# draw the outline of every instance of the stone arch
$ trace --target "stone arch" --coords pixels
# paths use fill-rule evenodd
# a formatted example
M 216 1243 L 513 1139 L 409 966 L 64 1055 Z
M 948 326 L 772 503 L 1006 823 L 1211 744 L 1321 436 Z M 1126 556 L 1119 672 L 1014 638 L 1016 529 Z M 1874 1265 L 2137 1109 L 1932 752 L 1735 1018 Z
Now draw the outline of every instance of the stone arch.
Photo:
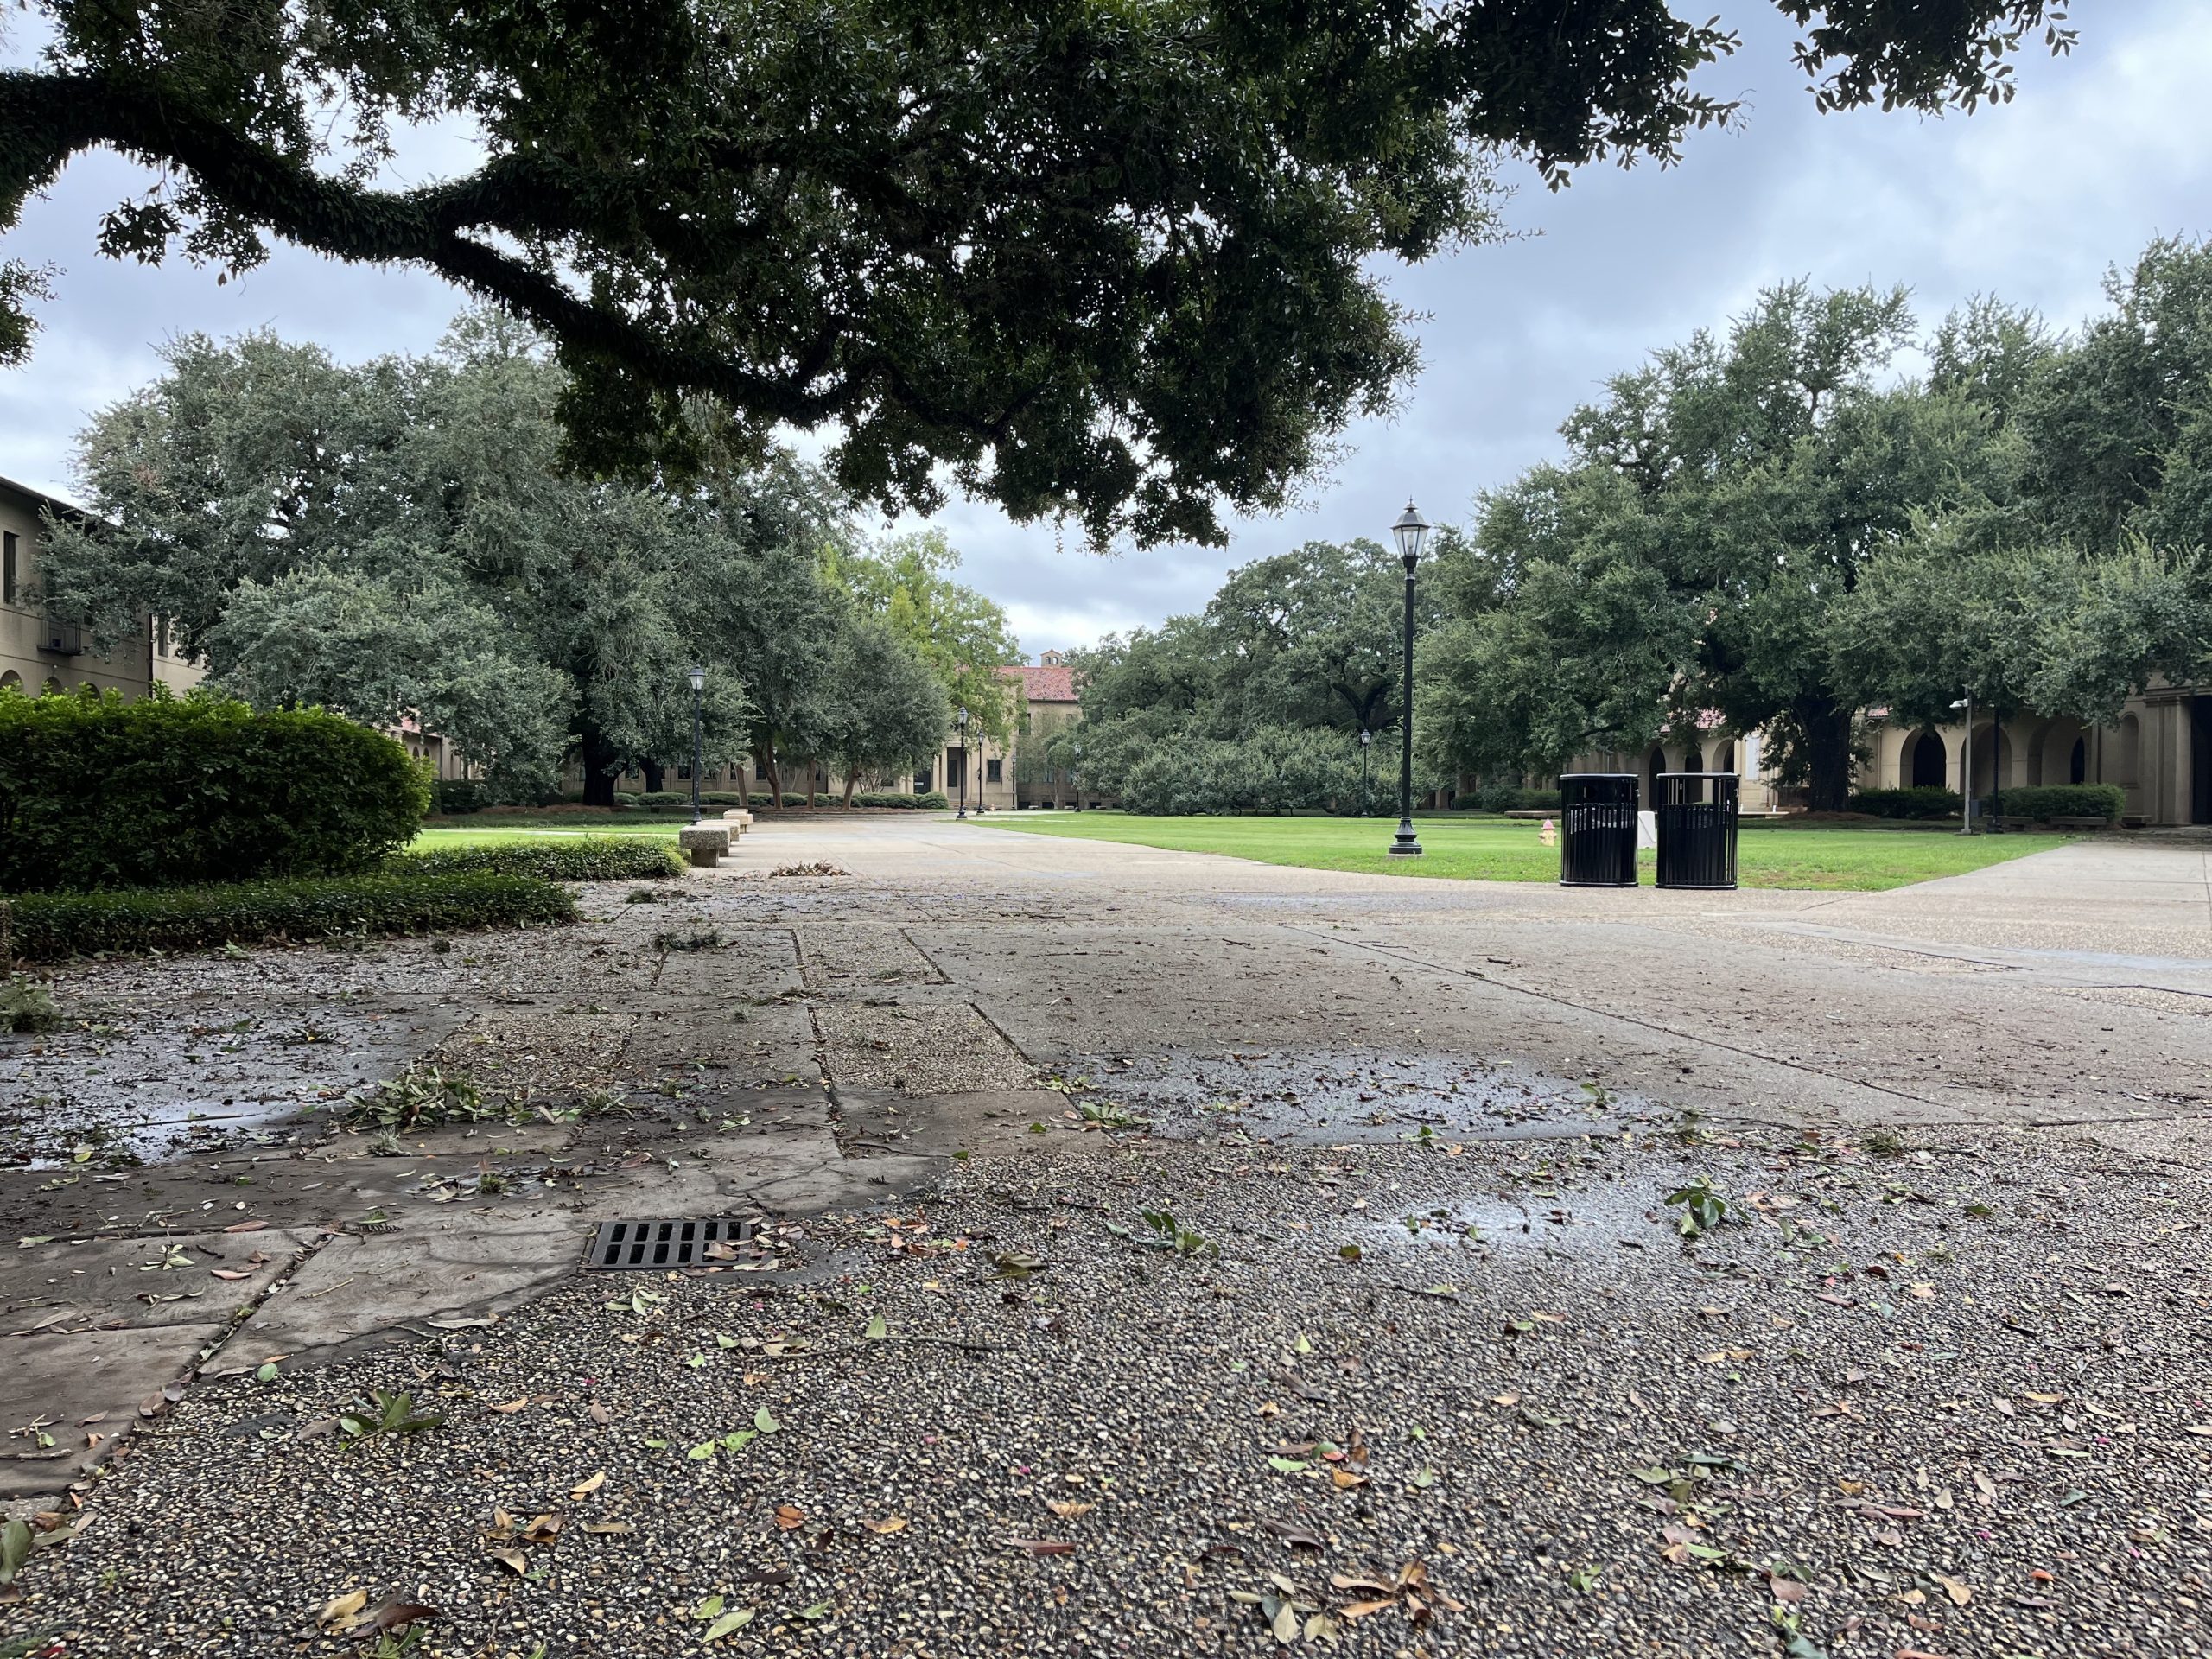
M 1948 748 L 1942 735 L 1932 727 L 1924 727 L 1909 734 L 1900 753 L 1899 784 L 1901 787 L 1950 787 L 1952 781 Z
M 1980 726 L 1973 734 L 1972 766 L 1974 795 L 1985 798 L 1993 786 L 2002 788 L 2015 787 L 2020 781 L 2015 772 L 2016 750 L 2012 734 L 1998 728 L 1993 722 Z
M 1738 770 L 1736 745 L 1732 739 L 1721 742 L 1716 751 L 1712 769 L 1717 772 L 1733 774 Z
M 2086 728 L 2082 721 L 2067 716 L 2050 720 L 2038 734 L 2031 753 L 2029 782 L 2041 785 L 2083 782 L 2088 760 Z
M 23 683 L 21 675 L 16 671 L 10 670 L 0 673 L 0 690 L 12 689 L 22 690 Z
M 1659 793 L 1658 779 L 1662 773 L 1669 770 L 1665 753 L 1660 746 L 1655 745 L 1650 749 L 1646 759 L 1643 781 L 1646 803 L 1656 803 Z
M 58 675 L 49 675 L 42 684 L 41 690 L 42 695 L 62 695 L 67 689 L 65 683 Z

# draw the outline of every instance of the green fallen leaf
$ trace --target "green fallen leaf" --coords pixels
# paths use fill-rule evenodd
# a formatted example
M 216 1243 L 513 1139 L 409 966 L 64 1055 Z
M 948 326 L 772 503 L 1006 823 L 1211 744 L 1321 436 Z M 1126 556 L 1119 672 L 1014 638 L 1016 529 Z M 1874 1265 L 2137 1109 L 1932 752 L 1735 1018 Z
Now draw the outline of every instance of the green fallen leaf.
M 887 1319 L 880 1313 L 870 1317 L 864 1332 L 865 1338 L 880 1340 L 888 1338 L 889 1332 Z
M 745 1608 L 725 1613 L 710 1625 L 702 1637 L 702 1644 L 717 1642 L 749 1624 L 755 1616 L 753 1609 Z
M 1268 1459 L 1271 1467 L 1279 1472 L 1288 1473 L 1299 1473 L 1306 1471 L 1311 1466 L 1308 1461 L 1272 1455 Z
M 715 1456 L 719 1447 L 720 1442 L 711 1440 L 694 1446 L 688 1450 L 686 1456 L 692 1460 L 705 1460 Z
M 800 1610 L 797 1616 L 810 1621 L 817 1621 L 829 1617 L 832 1604 L 826 1599 L 806 1608 Z
M 1341 1258 L 1348 1262 L 1357 1262 L 1362 1259 L 1363 1253 L 1362 1247 L 1356 1243 L 1346 1243 L 1339 1248 L 1338 1254 Z
M 1676 1478 L 1671 1471 L 1654 1465 L 1649 1467 L 1636 1469 L 1630 1471 L 1633 1478 L 1648 1484 L 1661 1485 L 1669 1484 Z
M 779 1431 L 782 1426 L 773 1416 L 768 1408 L 764 1405 L 757 1410 L 753 1420 L 755 1429 L 760 1433 L 772 1434 Z
M 725 1598 L 717 1592 L 702 1599 L 694 1608 L 691 1615 L 695 1619 L 711 1620 L 721 1613 L 725 1605 Z
M 719 1348 L 725 1350 L 734 1348 L 739 1345 L 739 1339 L 717 1332 L 715 1340 Z
M 1315 1350 L 1307 1337 L 1302 1332 L 1294 1343 L 1294 1352 L 1301 1355 L 1311 1355 Z

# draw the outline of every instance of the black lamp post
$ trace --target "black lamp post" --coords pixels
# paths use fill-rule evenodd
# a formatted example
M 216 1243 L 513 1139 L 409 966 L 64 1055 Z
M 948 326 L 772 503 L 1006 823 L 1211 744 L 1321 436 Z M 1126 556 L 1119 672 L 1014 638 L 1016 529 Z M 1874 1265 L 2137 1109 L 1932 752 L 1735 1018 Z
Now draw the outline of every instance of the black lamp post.
M 1075 809 L 1079 812 L 1084 810 L 1084 804 L 1080 776 L 1080 763 L 1084 747 L 1079 742 L 1072 746 L 1074 763 L 1071 770 L 1071 779 L 1075 795 Z
M 1413 718 L 1415 575 L 1417 562 L 1430 527 L 1409 499 L 1407 508 L 1391 528 L 1405 573 L 1403 627 L 1402 694 L 1400 823 L 1389 851 L 1391 855 L 1418 856 L 1423 854 L 1412 823 Z
M 959 805 L 956 819 L 963 821 L 967 817 L 965 804 L 969 761 L 967 741 L 969 712 L 963 707 L 957 712 L 957 722 L 959 734 L 960 773 Z
M 1370 784 L 1372 731 L 1363 726 L 1357 735 L 1362 752 L 1363 770 L 1361 809 L 1359 816 L 1363 818 L 1370 815 L 1371 789 Z
M 691 782 L 693 822 L 695 825 L 702 822 L 701 786 L 703 760 L 702 727 L 702 694 L 705 674 L 704 666 L 694 664 L 689 671 L 690 683 L 694 695 L 694 755 Z

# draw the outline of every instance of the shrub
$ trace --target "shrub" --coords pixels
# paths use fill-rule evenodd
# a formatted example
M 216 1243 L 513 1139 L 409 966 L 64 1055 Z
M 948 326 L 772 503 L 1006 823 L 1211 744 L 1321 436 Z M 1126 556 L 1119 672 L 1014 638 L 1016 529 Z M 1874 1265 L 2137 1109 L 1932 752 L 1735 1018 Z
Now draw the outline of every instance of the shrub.
M 10 975 L 0 980 L 0 1033 L 41 1034 L 60 1031 L 67 1023 L 45 985 L 33 979 Z
M 1959 815 L 1962 806 L 1959 794 L 1939 786 L 1918 786 L 1909 788 L 1871 789 L 1854 792 L 1847 799 L 1847 810 L 1889 818 L 1918 820 L 1938 819 Z
M 749 794 L 743 804 L 755 810 L 771 808 L 774 802 L 774 797 L 764 791 Z M 786 791 L 782 795 L 782 804 L 786 807 L 805 807 L 811 804 L 810 796 Z M 739 804 L 733 798 L 731 804 Z
M 391 873 L 435 875 L 470 873 L 495 873 L 566 881 L 653 880 L 680 876 L 684 868 L 674 851 L 664 842 L 630 836 L 547 837 L 397 855 L 384 867 Z
M 1456 798 L 1452 804 L 1454 810 L 1471 810 L 1490 813 L 1502 813 L 1516 810 L 1560 810 L 1562 794 L 1556 789 L 1529 789 L 1513 785 L 1487 784 Z
M 256 712 L 234 701 L 153 696 L 127 704 L 118 693 L 28 696 L 10 691 L 0 698 L 0 886 L 16 892 L 97 889 L 334 874 L 368 869 L 414 836 L 429 803 L 429 781 L 398 741 L 336 715 L 315 710 Z
M 639 792 L 634 798 L 635 804 L 647 808 L 688 807 L 690 801 L 690 791 L 662 790 Z
M 191 950 L 230 944 L 452 931 L 556 923 L 574 919 L 574 900 L 566 890 L 541 878 L 477 872 L 443 875 L 379 874 L 129 891 L 33 894 L 0 900 L 0 950 L 29 960 L 54 960 L 95 954 Z
M 436 779 L 432 785 L 432 805 L 435 812 L 445 815 L 464 815 L 479 811 L 492 803 L 491 791 L 484 780 L 470 779 Z
M 2125 791 L 2117 785 L 2030 785 L 2001 790 L 1997 801 L 2005 816 L 2041 820 L 2056 817 L 2095 817 L 2108 822 L 2116 820 L 2125 807 Z M 1992 803 L 1985 798 L 1980 810 L 1992 811 Z
M 949 798 L 941 791 L 930 791 L 916 794 L 880 791 L 855 793 L 852 804 L 856 807 L 896 810 L 944 809 L 951 805 Z

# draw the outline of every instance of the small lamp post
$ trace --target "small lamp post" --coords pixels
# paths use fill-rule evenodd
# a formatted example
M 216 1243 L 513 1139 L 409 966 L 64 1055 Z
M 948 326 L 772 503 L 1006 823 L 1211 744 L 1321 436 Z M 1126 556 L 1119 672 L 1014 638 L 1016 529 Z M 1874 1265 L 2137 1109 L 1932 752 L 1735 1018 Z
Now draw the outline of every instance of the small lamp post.
M 1370 729 L 1363 727 L 1357 734 L 1362 753 L 1362 794 L 1359 817 L 1363 818 L 1370 816 L 1371 788 L 1371 747 L 1373 734 Z
M 1083 746 L 1078 742 L 1072 746 L 1074 764 L 1071 770 L 1071 779 L 1075 795 L 1075 809 L 1079 812 L 1084 810 L 1082 786 L 1080 781 L 1080 763 L 1083 753 Z
M 688 677 L 694 696 L 694 754 L 691 783 L 693 823 L 696 826 L 702 820 L 701 786 L 703 760 L 702 721 L 702 694 L 706 671 L 702 665 L 695 664 L 689 669 Z
M 1391 855 L 1418 856 L 1423 854 L 1411 820 L 1413 752 L 1413 665 L 1415 624 L 1414 614 L 1416 564 L 1430 527 L 1410 500 L 1392 530 L 1405 574 L 1403 625 L 1402 750 L 1401 760 L 1400 823 L 1389 851 Z
M 959 735 L 960 771 L 959 806 L 956 816 L 957 820 L 966 820 L 965 801 L 967 788 L 969 764 L 967 737 L 969 714 L 963 706 L 957 710 L 957 721 Z
M 1964 711 L 1965 730 L 1961 755 L 1962 817 L 1961 836 L 1973 834 L 1974 810 L 1972 748 L 1974 736 L 1972 724 L 1973 710 L 1971 689 L 1967 687 L 1965 697 L 1953 702 L 1951 709 Z

